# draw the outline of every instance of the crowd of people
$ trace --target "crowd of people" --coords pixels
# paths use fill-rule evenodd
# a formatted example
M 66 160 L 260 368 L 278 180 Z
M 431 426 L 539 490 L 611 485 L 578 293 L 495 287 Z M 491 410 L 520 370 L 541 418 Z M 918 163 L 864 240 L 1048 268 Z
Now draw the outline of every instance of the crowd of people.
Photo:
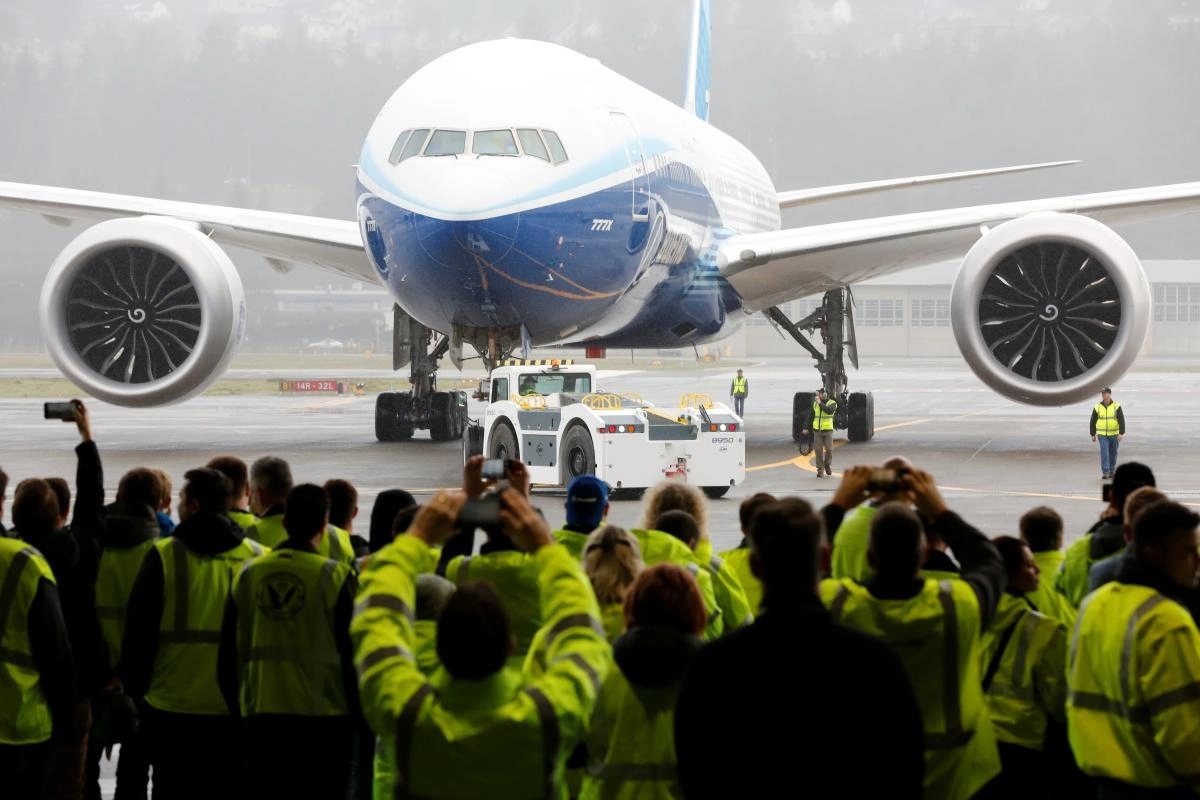
M 125 473 L 110 504 L 86 408 L 79 402 L 76 491 L 62 478 L 26 478 L 12 490 L 11 528 L 0 540 L 0 795 L 16 798 L 98 798 L 100 763 L 119 745 L 115 797 L 524 798 L 839 796 L 915 798 L 1171 798 L 1200 793 L 1199 516 L 1156 489 L 1152 470 L 1135 462 L 1116 468 L 1108 506 L 1094 527 L 1064 551 L 1063 519 L 1047 506 L 1014 515 L 1014 530 L 990 539 L 949 508 L 931 475 L 901 458 L 846 470 L 829 503 L 819 510 L 800 498 L 754 494 L 740 504 L 740 546 L 715 553 L 704 493 L 681 481 L 667 481 L 648 491 L 637 529 L 610 524 L 608 486 L 591 475 L 568 486 L 562 524 L 555 529 L 529 501 L 529 475 L 519 462 L 507 462 L 503 481 L 484 480 L 481 457 L 466 462 L 461 491 L 438 493 L 423 504 L 399 488 L 378 494 L 366 531 L 357 530 L 358 492 L 345 480 L 295 485 L 287 462 L 267 455 L 250 465 L 228 455 L 186 472 L 175 504 L 169 475 L 145 467 Z

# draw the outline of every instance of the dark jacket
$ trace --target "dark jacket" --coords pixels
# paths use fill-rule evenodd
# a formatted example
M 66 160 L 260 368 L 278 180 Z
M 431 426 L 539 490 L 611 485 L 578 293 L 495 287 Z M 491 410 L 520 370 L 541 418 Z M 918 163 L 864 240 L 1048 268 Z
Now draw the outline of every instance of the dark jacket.
M 704 646 L 696 656 L 682 686 L 675 717 L 675 737 L 679 776 L 685 798 L 857 797 L 922 798 L 925 748 L 920 711 L 903 665 L 887 643 L 833 623 L 818 598 L 809 595 L 786 607 L 768 607 L 754 622 Z
M 623 675 L 631 684 L 651 688 L 663 688 L 679 681 L 683 678 L 701 645 L 701 639 L 670 628 L 655 626 L 638 626 L 627 631 L 616 639 L 613 645 L 614 660 Z
M 160 537 L 160 530 L 155 513 L 151 507 L 145 504 L 117 501 L 104 507 L 104 521 L 100 541 L 101 550 L 108 548 L 126 549 Z
M 164 600 L 165 581 L 162 561 L 157 547 L 147 553 L 134 584 L 126 610 L 126 624 L 123 636 L 121 661 L 117 669 L 126 693 L 134 697 L 142 697 L 149 688 L 157 651 Z M 190 517 L 175 528 L 174 535 L 189 549 L 200 555 L 215 555 L 236 547 L 244 538 L 242 529 L 226 515 L 201 513 Z
M 341 660 L 343 686 L 351 714 L 357 716 L 360 708 L 358 697 L 357 678 L 353 661 L 353 648 L 349 631 L 357 585 L 356 576 L 352 573 L 343 585 L 336 600 L 333 620 L 334 636 Z M 231 597 L 226 602 L 222 624 L 217 666 L 217 678 L 222 695 L 232 716 L 240 716 L 239 690 L 240 686 L 238 643 L 238 610 Z M 279 544 L 274 550 L 292 549 L 315 553 L 316 549 L 308 542 L 297 542 L 289 539 Z M 279 717 L 286 728 L 286 718 L 293 715 L 261 715 Z
M 1196 621 L 1200 622 L 1200 588 L 1185 588 L 1150 567 L 1131 552 L 1117 557 L 1113 560 L 1118 564 L 1114 580 L 1121 583 L 1145 586 L 1153 589 L 1184 606 Z
M 1116 419 L 1118 423 L 1119 431 L 1119 435 L 1124 435 L 1126 431 L 1126 425 L 1122 407 L 1118 407 L 1116 414 Z M 1094 437 L 1096 434 L 1096 427 L 1099 416 L 1094 406 L 1093 408 L 1089 424 L 1089 434 Z

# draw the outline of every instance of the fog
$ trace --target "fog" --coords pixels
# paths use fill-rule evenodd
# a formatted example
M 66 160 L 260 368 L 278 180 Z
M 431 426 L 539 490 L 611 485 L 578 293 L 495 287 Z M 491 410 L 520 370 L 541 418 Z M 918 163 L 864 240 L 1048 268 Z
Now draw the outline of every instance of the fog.
M 0 179 L 352 218 L 353 165 L 368 127 L 391 92 L 424 62 L 466 43 L 507 35 L 544 39 L 578 49 L 673 101 L 681 98 L 690 2 L 543 0 L 500 3 L 477 0 L 155 0 L 4 0 L 0 5 Z M 1057 159 L 1080 158 L 1084 164 L 1048 172 L 843 201 L 785 216 L 785 226 L 957 205 L 1200 179 L 1200 156 L 1195 145 L 1200 115 L 1200 1 L 1172 0 L 713 0 L 711 121 L 756 151 L 780 189 Z M 0 346 L 38 347 L 34 310 L 43 275 L 57 252 L 81 227 L 55 228 L 36 216 L 0 212 Z M 1200 255 L 1195 218 L 1181 218 L 1123 230 L 1144 259 Z M 248 288 L 348 286 L 347 282 L 308 269 L 277 276 L 255 255 L 234 253 Z

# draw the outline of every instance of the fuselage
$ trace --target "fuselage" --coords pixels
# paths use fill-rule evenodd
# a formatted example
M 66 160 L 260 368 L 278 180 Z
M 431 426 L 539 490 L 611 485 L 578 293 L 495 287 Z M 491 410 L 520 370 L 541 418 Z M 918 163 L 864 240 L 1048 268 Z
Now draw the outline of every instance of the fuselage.
M 780 220 L 776 192 L 764 168 L 746 147 L 698 118 L 593 60 L 561 46 L 508 38 L 471 45 L 441 56 L 414 74 L 388 99 L 367 136 L 358 167 L 358 219 L 372 264 L 404 310 L 427 327 L 500 348 L 529 344 L 577 344 L 620 347 L 675 347 L 717 339 L 731 332 L 746 316 L 736 292 L 717 272 L 712 249 L 732 234 L 778 229 Z

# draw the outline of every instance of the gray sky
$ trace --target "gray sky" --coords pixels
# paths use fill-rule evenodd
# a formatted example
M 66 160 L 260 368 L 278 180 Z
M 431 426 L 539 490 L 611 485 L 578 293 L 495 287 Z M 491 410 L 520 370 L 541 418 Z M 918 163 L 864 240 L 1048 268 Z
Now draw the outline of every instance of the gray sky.
M 396 86 L 427 60 L 469 42 L 509 35 L 548 39 L 582 51 L 673 101 L 681 97 L 690 1 L 440 0 L 55 0 L 0 0 L 0 178 L 351 218 L 353 214 L 353 164 L 372 118 Z M 840 202 L 784 216 L 787 225 L 949 206 L 1199 179 L 1200 3 L 1196 0 L 713 0 L 712 122 L 754 149 L 780 189 L 1065 158 L 1086 162 L 1059 171 Z M 0 340 L 35 326 L 29 313 L 52 257 L 74 234 L 29 216 L 0 212 Z M 1196 219 L 1185 218 L 1123 230 L 1144 258 L 1200 256 Z M 235 254 L 247 286 L 324 286 L 336 280 L 308 270 L 275 277 L 257 257 Z

